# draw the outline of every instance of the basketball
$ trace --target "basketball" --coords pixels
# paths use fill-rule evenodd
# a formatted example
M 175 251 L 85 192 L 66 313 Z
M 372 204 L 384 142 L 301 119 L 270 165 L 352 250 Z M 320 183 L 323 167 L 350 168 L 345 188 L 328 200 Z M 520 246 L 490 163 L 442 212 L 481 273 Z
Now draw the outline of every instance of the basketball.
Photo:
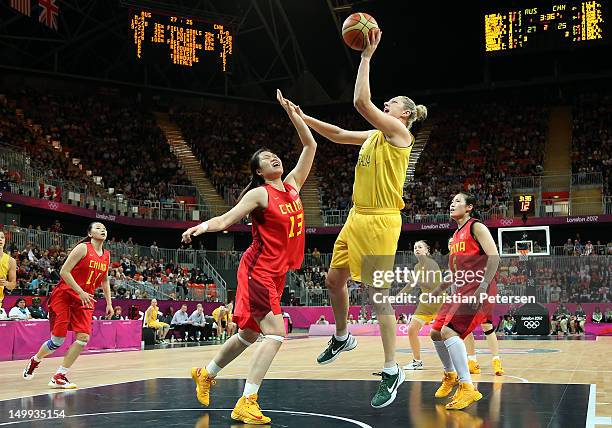
M 373 28 L 378 28 L 378 25 L 375 19 L 367 13 L 358 12 L 352 14 L 344 21 L 342 29 L 342 36 L 346 44 L 351 48 L 358 51 L 362 51 L 366 45 L 366 39 L 369 31 Z

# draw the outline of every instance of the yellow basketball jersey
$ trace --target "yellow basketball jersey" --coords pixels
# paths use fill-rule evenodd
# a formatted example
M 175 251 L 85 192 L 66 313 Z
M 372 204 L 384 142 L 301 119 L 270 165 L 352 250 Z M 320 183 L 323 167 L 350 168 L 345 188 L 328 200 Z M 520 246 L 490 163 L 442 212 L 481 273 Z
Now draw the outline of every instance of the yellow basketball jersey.
M 150 307 L 148 312 L 147 321 L 146 319 L 148 325 L 149 324 L 152 322 L 156 322 L 157 321 L 158 313 L 158 309 L 156 308 Z
M 423 263 L 419 262 L 414 266 L 415 275 L 417 275 L 417 281 L 422 293 L 429 293 L 439 286 L 442 281 L 443 274 L 435 260 L 428 258 Z
M 9 261 L 10 260 L 10 256 L 6 253 L 2 253 L 2 255 L 0 258 L 0 279 L 4 279 L 7 280 L 8 278 L 8 274 L 10 266 Z M 3 300 L 4 296 L 4 287 L 0 285 L 0 304 Z
M 404 207 L 402 197 L 406 174 L 412 146 L 404 148 L 395 147 L 387 141 L 383 133 L 377 130 L 365 141 L 361 148 L 355 170 L 355 177 L 353 189 L 353 203 L 357 208 L 400 209 Z

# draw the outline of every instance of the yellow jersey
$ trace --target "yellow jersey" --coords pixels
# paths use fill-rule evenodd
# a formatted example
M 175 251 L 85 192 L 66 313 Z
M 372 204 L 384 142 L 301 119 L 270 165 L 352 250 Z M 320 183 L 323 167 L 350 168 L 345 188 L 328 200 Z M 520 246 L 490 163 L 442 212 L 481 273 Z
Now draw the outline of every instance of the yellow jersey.
M 10 258 L 9 254 L 3 252 L 0 258 L 0 279 L 2 279 L 7 280 L 10 267 Z M 4 286 L 0 286 L 0 304 L 2 303 L 4 296 Z
M 427 258 L 424 262 L 417 262 L 414 268 L 415 274 L 417 277 L 417 282 L 422 293 L 430 293 L 442 283 L 443 279 L 443 273 L 440 269 L 439 266 L 435 260 L 431 258 Z
M 373 209 L 400 210 L 404 208 L 404 202 L 402 198 L 404 185 L 411 151 L 413 144 L 406 148 L 396 147 L 387 141 L 382 131 L 377 130 L 371 134 L 361 147 L 355 170 L 355 176 L 352 200 L 356 208 Z
M 423 263 L 419 262 L 415 265 L 414 270 L 417 276 L 417 284 L 421 291 L 419 298 L 419 303 L 414 313 L 415 316 L 418 316 L 427 323 L 431 322 L 437 313 L 442 304 L 442 300 L 430 302 L 428 295 L 443 282 L 443 273 L 434 259 L 428 257 Z
M 158 309 L 151 306 L 150 306 L 148 310 L 146 312 L 146 321 L 147 325 L 149 325 L 153 322 L 157 322 L 158 320 Z
M 220 319 L 220 314 L 222 306 L 218 306 L 212 313 L 212 316 L 215 320 L 217 322 L 224 320 L 227 322 L 230 321 L 231 323 L 233 316 L 233 314 L 228 311 L 227 307 L 224 307 L 225 311 L 223 319 Z

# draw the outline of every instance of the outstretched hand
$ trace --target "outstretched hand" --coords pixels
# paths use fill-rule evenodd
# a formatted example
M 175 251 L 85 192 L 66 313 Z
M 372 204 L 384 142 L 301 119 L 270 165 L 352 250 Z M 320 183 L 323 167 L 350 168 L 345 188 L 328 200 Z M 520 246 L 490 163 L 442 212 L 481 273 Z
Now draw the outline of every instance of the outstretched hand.
M 197 236 L 201 234 L 206 232 L 206 227 L 201 224 L 197 225 L 190 228 L 183 232 L 182 237 L 182 242 L 187 244 L 191 242 L 192 240 L 192 236 Z
M 369 30 L 366 39 L 366 44 L 361 56 L 368 59 L 372 57 L 379 44 L 381 40 L 382 35 L 382 31 L 378 28 L 373 28 Z
M 277 99 L 280 104 L 287 113 L 289 117 L 292 121 L 298 117 L 304 119 L 304 114 L 299 107 L 289 100 L 283 97 L 282 92 L 277 88 Z

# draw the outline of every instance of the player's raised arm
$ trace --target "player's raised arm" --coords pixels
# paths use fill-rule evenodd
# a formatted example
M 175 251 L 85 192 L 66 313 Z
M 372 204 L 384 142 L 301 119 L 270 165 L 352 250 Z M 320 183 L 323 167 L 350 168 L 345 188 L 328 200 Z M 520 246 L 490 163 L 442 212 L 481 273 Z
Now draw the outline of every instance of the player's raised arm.
M 320 120 L 306 114 L 302 110 L 298 108 L 297 112 L 307 125 L 308 126 L 324 137 L 333 142 L 339 144 L 362 145 L 374 130 L 357 131 L 347 130 L 326 122 Z M 294 103 L 288 102 L 292 105 Z
M 216 232 L 224 230 L 236 223 L 257 208 L 265 208 L 267 205 L 267 191 L 261 187 L 257 187 L 247 192 L 232 209 L 221 215 L 199 224 L 188 229 L 182 234 L 182 241 L 186 243 L 191 242 L 191 237 L 199 235 L 208 232 Z
M 403 111 L 404 121 L 380 110 L 371 100 L 369 77 L 370 61 L 381 39 L 382 32 L 378 29 L 373 29 L 368 32 L 366 40 L 366 47 L 362 53 L 355 86 L 353 103 L 355 107 L 362 116 L 373 126 L 384 133 L 388 137 L 391 144 L 398 147 L 408 147 L 412 142 L 412 138 L 406 125 L 406 121 L 410 113 L 407 109 Z M 396 103 L 400 104 L 400 100 L 394 98 L 387 103 Z M 386 102 L 385 109 L 389 108 Z
M 298 192 L 309 175 L 315 156 L 317 145 L 310 130 L 304 121 L 300 116 L 300 108 L 284 98 L 280 90 L 277 90 L 277 99 L 286 112 L 297 131 L 299 137 L 303 145 L 303 148 L 298 161 L 295 167 L 287 176 L 284 181 L 291 184 Z

